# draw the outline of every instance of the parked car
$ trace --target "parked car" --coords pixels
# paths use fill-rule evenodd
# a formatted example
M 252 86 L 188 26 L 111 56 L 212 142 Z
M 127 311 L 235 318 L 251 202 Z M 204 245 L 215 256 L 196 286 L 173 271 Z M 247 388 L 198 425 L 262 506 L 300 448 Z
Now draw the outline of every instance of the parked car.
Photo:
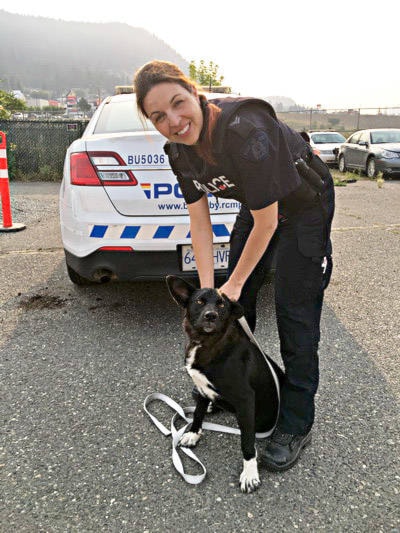
M 400 174 L 400 129 L 388 128 L 386 129 L 370 129 L 358 131 L 351 136 L 340 148 L 338 156 L 338 164 L 340 172 L 344 172 L 348 169 L 357 169 L 365 172 L 368 177 L 373 178 L 379 171 L 383 172 L 384 176 Z
M 335 165 L 337 162 L 337 150 L 346 140 L 342 134 L 332 131 L 315 131 L 311 132 L 308 132 L 309 142 L 315 154 L 317 154 L 327 165 Z
M 19 112 L 16 112 L 12 114 L 12 119 L 17 120 L 23 120 L 25 118 L 23 113 Z
M 115 280 L 126 281 L 163 278 L 167 273 L 188 277 L 196 274 L 196 266 L 190 240 L 189 215 L 181 192 L 163 149 L 165 139 L 157 132 L 149 121 L 144 124 L 137 114 L 135 94 L 119 94 L 105 98 L 88 124 L 82 137 L 71 144 L 66 153 L 59 203 L 62 240 L 65 251 L 67 269 L 71 280 L 77 284 Z M 222 273 L 226 270 L 229 254 L 229 238 L 236 214 L 240 206 L 237 201 L 216 199 L 210 196 L 209 201 L 214 239 L 214 259 L 216 271 Z M 225 95 L 217 94 L 212 96 L 220 98 Z

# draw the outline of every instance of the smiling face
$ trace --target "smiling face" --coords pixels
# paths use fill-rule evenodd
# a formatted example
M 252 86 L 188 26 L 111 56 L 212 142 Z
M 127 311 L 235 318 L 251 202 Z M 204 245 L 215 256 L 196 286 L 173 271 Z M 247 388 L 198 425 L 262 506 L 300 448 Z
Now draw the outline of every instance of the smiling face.
M 190 92 L 177 83 L 162 82 L 152 87 L 148 92 L 143 101 L 144 109 L 147 116 L 151 121 L 159 132 L 171 142 L 193 145 L 197 143 L 203 126 L 203 114 L 201 109 L 197 91 Z

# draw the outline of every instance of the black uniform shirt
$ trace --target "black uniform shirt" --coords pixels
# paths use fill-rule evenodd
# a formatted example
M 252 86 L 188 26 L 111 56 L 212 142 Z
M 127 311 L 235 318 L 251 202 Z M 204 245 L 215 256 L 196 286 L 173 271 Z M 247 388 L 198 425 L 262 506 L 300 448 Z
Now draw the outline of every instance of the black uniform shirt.
M 213 139 L 216 146 L 223 135 L 223 153 L 214 153 L 217 164 L 213 167 L 200 158 L 192 146 L 179 145 L 179 158 L 174 161 L 170 158 L 171 164 L 177 176 L 186 204 L 194 203 L 206 193 L 210 193 L 217 197 L 232 198 L 244 204 L 251 210 L 261 209 L 277 201 L 281 202 L 301 185 L 301 180 L 295 168 L 293 161 L 303 153 L 307 146 L 301 136 L 279 121 L 273 118 L 265 106 L 250 101 L 241 105 L 225 125 L 220 119 L 217 123 Z M 228 99 L 217 100 L 219 106 L 224 110 L 224 102 L 228 104 Z M 229 97 L 230 102 L 235 101 Z

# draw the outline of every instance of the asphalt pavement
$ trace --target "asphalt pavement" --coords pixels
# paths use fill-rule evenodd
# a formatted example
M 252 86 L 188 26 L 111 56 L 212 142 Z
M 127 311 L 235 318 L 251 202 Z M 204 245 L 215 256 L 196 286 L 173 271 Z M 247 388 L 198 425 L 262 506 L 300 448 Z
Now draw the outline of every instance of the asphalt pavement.
M 67 279 L 58 221 L 57 200 L 59 184 L 11 182 L 13 220 L 27 225 L 23 232 L 0 235 L 0 360 L 1 384 L 0 532 L 192 532 L 303 531 L 400 533 L 399 407 L 400 303 L 400 181 L 387 181 L 381 189 L 373 181 L 363 180 L 336 189 L 337 205 L 333 234 L 335 268 L 325 301 L 320 352 L 321 379 L 312 444 L 292 470 L 277 475 L 261 469 L 262 486 L 254 494 L 242 495 L 237 484 L 242 462 L 238 436 L 206 432 L 196 452 L 209 471 L 205 481 L 196 487 L 186 484 L 173 468 L 170 457 L 170 441 L 154 427 L 142 408 L 144 397 L 153 392 L 163 392 L 184 405 L 191 405 L 191 382 L 183 367 L 184 338 L 179 307 L 172 301 L 163 282 L 111 284 L 77 288 Z M 267 283 L 259 298 L 259 325 L 255 334 L 268 353 L 280 362 L 273 302 L 273 285 Z M 156 412 L 167 425 L 173 412 L 155 405 Z M 228 414 L 213 416 L 217 422 L 235 423 Z M 189 473 L 200 472 L 187 463 Z

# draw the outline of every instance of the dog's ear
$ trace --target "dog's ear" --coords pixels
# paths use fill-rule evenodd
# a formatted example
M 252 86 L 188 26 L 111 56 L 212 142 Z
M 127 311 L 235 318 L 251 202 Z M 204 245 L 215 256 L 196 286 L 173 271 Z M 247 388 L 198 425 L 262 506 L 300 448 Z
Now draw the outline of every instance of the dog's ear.
M 229 298 L 223 293 L 219 292 L 220 294 L 226 302 L 228 302 L 230 306 L 230 314 L 233 319 L 237 319 L 241 318 L 244 314 L 244 309 L 240 303 Z
M 244 314 L 244 310 L 241 304 L 236 301 L 230 301 L 231 303 L 231 316 L 236 319 L 237 319 L 241 318 Z
M 170 275 L 166 277 L 166 282 L 170 293 L 172 297 L 177 303 L 180 307 L 186 308 L 190 297 L 196 289 L 193 285 L 180 278 L 175 276 Z

